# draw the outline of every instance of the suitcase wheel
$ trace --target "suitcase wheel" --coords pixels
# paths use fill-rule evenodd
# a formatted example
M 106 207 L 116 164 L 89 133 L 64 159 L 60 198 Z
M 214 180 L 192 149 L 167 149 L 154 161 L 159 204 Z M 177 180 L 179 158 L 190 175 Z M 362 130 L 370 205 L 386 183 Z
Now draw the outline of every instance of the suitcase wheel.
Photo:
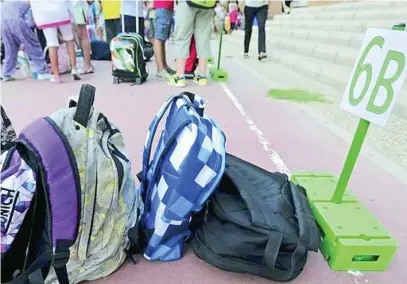
M 117 76 L 113 76 L 113 84 L 119 84 L 119 78 Z
M 136 78 L 134 84 L 137 85 L 141 85 L 142 83 L 142 82 L 141 78 Z

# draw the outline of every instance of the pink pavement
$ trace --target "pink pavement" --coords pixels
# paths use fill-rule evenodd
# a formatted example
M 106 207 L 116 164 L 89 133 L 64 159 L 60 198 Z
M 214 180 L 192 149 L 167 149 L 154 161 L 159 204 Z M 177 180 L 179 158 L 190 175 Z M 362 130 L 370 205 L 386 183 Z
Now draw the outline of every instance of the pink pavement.
M 66 106 L 68 97 L 77 95 L 83 82 L 97 87 L 95 106 L 102 111 L 122 130 L 126 144 L 131 154 L 134 174 L 141 170 L 141 158 L 146 132 L 153 117 L 168 96 L 187 90 L 204 97 L 207 103 L 207 111 L 221 126 L 226 134 L 228 151 L 272 171 L 276 170 L 276 167 L 262 148 L 255 134 L 219 85 L 211 82 L 208 87 L 198 87 L 189 82 L 190 86 L 185 89 L 178 89 L 156 81 L 153 73 L 142 86 L 132 86 L 126 83 L 113 86 L 110 74 L 111 63 L 95 62 L 96 73 L 82 77 L 82 81 L 75 82 L 68 76 L 64 76 L 65 82 L 60 85 L 30 80 L 10 82 L 2 84 L 2 102 L 17 131 L 21 131 L 23 127 L 37 117 L 47 115 L 60 108 Z M 280 101 L 273 101 L 266 97 L 267 86 L 248 72 L 242 69 L 232 60 L 225 59 L 225 66 L 229 72 L 230 81 L 227 85 L 238 99 L 248 114 L 282 158 L 290 170 L 326 171 L 339 174 L 348 146 L 341 140 L 329 132 L 305 113 L 296 104 Z M 407 192 L 404 186 L 394 178 L 371 163 L 367 157 L 361 157 L 350 184 L 353 191 L 361 200 L 393 234 L 400 243 L 400 248 L 387 272 L 381 273 L 366 273 L 362 276 L 348 273 L 331 271 L 321 254 L 311 253 L 304 272 L 293 283 L 325 284 L 330 283 L 375 284 L 393 284 L 404 283 L 407 275 L 404 265 L 407 261 L 407 256 L 402 254 L 407 245 L 407 232 L 402 215 L 406 208 Z M 270 283 L 270 281 L 253 276 L 222 271 L 207 264 L 197 258 L 189 250 L 181 260 L 167 263 L 154 263 L 148 262 L 140 257 L 136 265 L 128 261 L 115 273 L 106 278 L 95 281 L 97 283 L 191 284 L 210 283 L 217 284 Z

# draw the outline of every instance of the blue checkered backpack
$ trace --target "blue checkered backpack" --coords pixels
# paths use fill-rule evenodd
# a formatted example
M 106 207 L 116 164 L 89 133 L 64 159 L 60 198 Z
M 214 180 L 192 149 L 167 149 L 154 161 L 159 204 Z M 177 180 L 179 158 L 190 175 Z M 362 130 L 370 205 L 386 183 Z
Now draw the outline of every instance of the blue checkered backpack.
M 204 114 L 204 99 L 190 93 L 183 93 L 169 98 L 159 111 L 150 126 L 146 139 L 143 157 L 143 167 L 139 178 L 141 182 L 141 192 L 145 205 L 145 211 L 138 229 L 134 227 L 129 233 L 129 237 L 132 242 L 140 244 L 141 238 L 145 257 L 150 260 L 172 261 L 182 257 L 184 241 L 192 234 L 189 228 L 193 212 L 199 212 L 208 198 L 216 188 L 225 170 L 225 136 L 216 122 Z M 169 113 L 152 161 L 150 161 L 153 139 L 160 121 L 169 109 Z M 143 233 L 136 235 L 141 227 Z

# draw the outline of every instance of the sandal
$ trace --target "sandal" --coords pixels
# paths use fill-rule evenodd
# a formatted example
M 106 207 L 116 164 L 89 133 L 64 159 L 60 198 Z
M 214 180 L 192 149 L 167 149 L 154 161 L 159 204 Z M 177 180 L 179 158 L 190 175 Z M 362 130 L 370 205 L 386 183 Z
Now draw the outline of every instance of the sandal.
M 95 71 L 93 66 L 91 65 L 86 71 L 82 70 L 81 71 L 79 74 L 84 75 L 89 74 L 93 74 Z

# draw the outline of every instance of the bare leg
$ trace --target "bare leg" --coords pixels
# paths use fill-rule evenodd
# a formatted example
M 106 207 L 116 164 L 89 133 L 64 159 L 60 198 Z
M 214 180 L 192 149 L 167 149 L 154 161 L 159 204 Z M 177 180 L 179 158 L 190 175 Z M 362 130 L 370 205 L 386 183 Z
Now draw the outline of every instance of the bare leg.
M 86 25 L 75 25 L 76 27 L 76 31 L 79 38 L 80 44 L 82 49 L 84 60 L 84 70 L 82 71 L 87 72 L 91 67 L 91 47 L 86 28 Z
M 208 59 L 206 58 L 199 58 L 199 63 L 197 68 L 198 70 L 198 74 L 202 76 L 206 76 L 207 74 Z
M 184 77 L 185 73 L 185 69 L 186 59 L 177 59 L 176 61 L 177 71 L 177 75 L 181 77 Z
M 48 50 L 51 63 L 51 70 L 54 76 L 55 81 L 59 81 L 60 80 L 60 76 L 58 66 L 58 56 L 57 52 L 58 48 L 56 47 L 49 47 L 49 49 Z
M 71 41 L 67 41 L 66 43 L 69 57 L 72 70 L 75 70 L 76 68 L 76 58 L 74 42 L 72 39 Z
M 75 49 L 74 40 L 69 40 L 71 41 L 66 41 L 67 48 L 72 70 L 71 73 L 73 76 L 74 80 L 79 80 L 81 79 L 78 74 L 76 67 L 76 56 Z
M 157 67 L 158 72 L 160 72 L 164 70 L 166 66 L 165 49 L 165 43 L 162 41 L 158 39 L 154 39 L 153 42 L 153 46 L 155 59 Z

